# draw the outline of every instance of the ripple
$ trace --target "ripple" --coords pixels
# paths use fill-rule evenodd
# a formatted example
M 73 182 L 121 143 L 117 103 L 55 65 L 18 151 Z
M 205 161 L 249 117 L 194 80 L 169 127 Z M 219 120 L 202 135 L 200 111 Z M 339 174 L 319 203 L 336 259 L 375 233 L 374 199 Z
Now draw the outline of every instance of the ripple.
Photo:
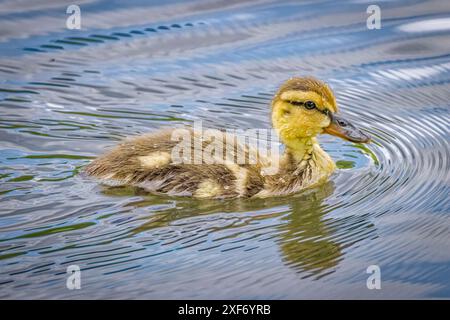
M 50 28 L 55 21 L 47 13 L 36 18 L 43 30 L 12 28 L 13 19 L 6 13 L 0 68 L 4 80 L 0 85 L 0 285 L 3 298 L 74 298 L 74 293 L 64 289 L 67 265 L 77 264 L 82 268 L 86 297 L 95 298 L 247 298 L 374 297 L 364 290 L 366 266 L 378 263 L 382 269 L 384 294 L 391 292 L 393 297 L 448 297 L 448 274 L 450 257 L 448 253 L 449 203 L 449 79 L 448 13 L 434 2 L 412 4 L 400 1 L 384 9 L 388 15 L 381 30 L 367 31 L 358 6 L 336 6 L 333 2 L 303 3 L 258 2 L 228 3 L 214 1 L 208 4 L 175 3 L 164 6 L 105 8 L 100 14 L 88 13 L 99 20 L 80 31 L 63 30 Z M 313 74 L 328 81 L 336 93 L 341 112 L 373 136 L 373 143 L 364 146 L 324 135 L 318 139 L 339 167 L 329 183 L 293 196 L 270 199 L 213 201 L 149 195 L 133 187 L 103 188 L 76 173 L 93 158 L 124 137 L 201 119 L 207 127 L 246 129 L 270 127 L 270 102 L 279 83 L 297 74 Z
M 441 18 L 437 19 L 431 19 L 409 23 L 399 26 L 398 29 L 404 32 L 428 32 L 443 31 L 450 30 L 450 18 Z

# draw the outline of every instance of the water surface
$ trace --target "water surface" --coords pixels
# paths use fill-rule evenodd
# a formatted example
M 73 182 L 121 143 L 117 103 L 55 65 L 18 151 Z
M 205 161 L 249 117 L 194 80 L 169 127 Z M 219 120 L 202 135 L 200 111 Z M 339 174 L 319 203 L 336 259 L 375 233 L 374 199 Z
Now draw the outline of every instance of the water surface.
M 450 298 L 450 283 L 449 130 L 450 82 L 450 4 L 446 1 L 381 1 L 382 29 L 373 31 L 366 28 L 368 1 L 304 1 L 169 1 L 149 3 L 142 1 L 81 1 L 82 30 L 65 29 L 67 1 L 33 1 L 1 1 L 0 7 L 0 298 L 407 298 Z M 290 197 L 256 200 L 197 200 L 149 195 L 132 188 L 104 188 L 78 174 L 83 166 L 124 137 L 201 120 L 206 127 L 239 129 L 269 128 L 269 105 L 272 94 L 285 79 L 298 75 L 314 75 L 327 81 L 335 90 L 342 113 L 373 135 L 373 144 L 358 145 L 325 135 L 319 140 L 340 167 L 327 184 Z M 67 266 L 78 265 L 82 271 L 82 290 L 66 289 Z M 371 265 L 381 266 L 382 290 L 368 290 L 366 268 Z

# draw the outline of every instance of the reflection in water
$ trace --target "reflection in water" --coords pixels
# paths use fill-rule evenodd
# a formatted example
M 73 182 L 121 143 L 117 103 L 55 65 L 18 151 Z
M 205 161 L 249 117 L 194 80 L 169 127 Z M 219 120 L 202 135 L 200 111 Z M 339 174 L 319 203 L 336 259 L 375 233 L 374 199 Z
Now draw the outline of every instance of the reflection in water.
M 328 206 L 323 202 L 334 193 L 334 182 L 329 182 L 321 186 L 291 197 L 260 199 L 206 200 L 178 198 L 177 206 L 161 210 L 142 220 L 139 226 L 129 231 L 129 237 L 142 234 L 180 224 L 192 217 L 209 216 L 219 213 L 234 213 L 245 214 L 279 206 L 285 206 L 289 208 L 286 214 L 280 216 L 279 231 L 276 241 L 280 248 L 284 262 L 289 266 L 302 272 L 302 277 L 306 278 L 312 275 L 318 278 L 332 272 L 342 258 L 342 247 L 351 245 L 372 236 L 375 230 L 373 225 L 362 216 L 357 223 L 350 219 L 325 219 Z M 103 193 L 110 195 L 118 196 L 133 195 L 143 195 L 145 199 L 129 203 L 128 205 L 140 208 L 164 206 L 173 198 L 150 195 L 141 189 L 133 187 L 103 187 Z M 249 216 L 244 223 L 249 226 L 254 222 L 274 218 L 273 214 L 262 213 Z M 361 234 L 357 239 L 351 242 L 346 242 L 344 238 L 339 238 L 339 233 L 345 233 L 349 236 L 353 233 Z M 238 223 L 213 228 L 210 232 L 236 228 L 243 226 Z
M 292 212 L 286 218 L 287 224 L 282 228 L 286 230 L 281 236 L 280 243 L 281 250 L 287 264 L 302 271 L 307 271 L 314 275 L 318 275 L 336 266 L 339 262 L 342 256 L 341 245 L 338 241 L 334 240 L 336 229 L 330 221 L 324 222 L 324 216 L 326 207 L 322 201 L 332 194 L 334 190 L 333 182 L 330 182 L 317 190 L 317 191 L 306 196 L 302 196 L 290 202 Z

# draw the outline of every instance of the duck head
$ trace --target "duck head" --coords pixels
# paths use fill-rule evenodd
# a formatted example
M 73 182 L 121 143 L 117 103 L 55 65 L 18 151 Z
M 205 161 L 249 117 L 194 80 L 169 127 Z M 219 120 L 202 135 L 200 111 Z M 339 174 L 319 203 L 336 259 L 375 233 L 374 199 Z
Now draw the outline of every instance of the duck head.
M 319 134 L 325 133 L 340 137 L 346 140 L 359 143 L 366 143 L 370 141 L 370 137 L 357 128 L 349 121 L 338 114 L 338 109 L 335 97 L 330 87 L 325 83 L 312 77 L 298 77 L 287 80 L 279 89 L 272 101 L 272 120 L 273 126 L 277 131 L 282 141 L 287 145 L 291 144 L 296 141 L 314 138 Z

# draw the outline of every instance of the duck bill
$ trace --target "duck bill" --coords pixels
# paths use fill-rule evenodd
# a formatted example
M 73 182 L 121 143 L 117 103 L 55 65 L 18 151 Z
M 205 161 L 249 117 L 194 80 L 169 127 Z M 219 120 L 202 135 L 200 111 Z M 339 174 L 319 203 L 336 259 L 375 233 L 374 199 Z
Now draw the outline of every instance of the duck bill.
M 329 126 L 324 129 L 324 133 L 328 133 L 328 134 L 336 136 L 349 141 L 359 143 L 365 143 L 369 142 L 371 138 L 367 134 L 363 133 L 360 129 L 356 128 L 352 123 L 342 117 L 335 114 L 331 114 L 331 122 Z

